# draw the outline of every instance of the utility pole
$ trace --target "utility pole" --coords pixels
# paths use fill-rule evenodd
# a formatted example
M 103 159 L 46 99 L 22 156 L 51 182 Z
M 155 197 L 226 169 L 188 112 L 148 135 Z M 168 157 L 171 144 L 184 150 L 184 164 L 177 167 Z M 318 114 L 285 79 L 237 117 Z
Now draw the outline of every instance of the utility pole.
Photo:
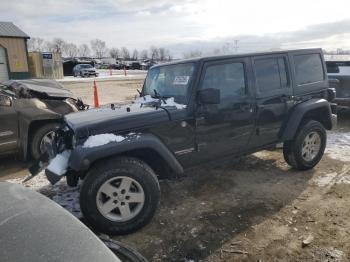
M 239 40 L 235 39 L 234 42 L 234 50 L 236 54 L 238 51 L 238 44 Z

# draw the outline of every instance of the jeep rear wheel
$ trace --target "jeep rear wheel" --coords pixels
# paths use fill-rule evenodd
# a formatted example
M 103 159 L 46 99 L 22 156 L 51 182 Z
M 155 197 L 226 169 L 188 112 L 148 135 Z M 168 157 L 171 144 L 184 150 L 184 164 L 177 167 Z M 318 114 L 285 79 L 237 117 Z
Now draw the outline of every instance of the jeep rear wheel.
M 305 170 L 313 168 L 321 159 L 324 153 L 326 145 L 326 132 L 322 124 L 317 121 L 311 120 L 301 125 L 296 136 L 294 140 L 290 141 L 285 141 L 283 150 L 284 156 L 287 163 L 294 168 L 301 170 Z
M 125 234 L 136 230 L 147 224 L 153 216 L 157 208 L 160 197 L 160 187 L 156 176 L 151 168 L 144 162 L 134 158 L 128 158 L 124 157 L 122 158 L 112 159 L 96 164 L 88 173 L 84 180 L 80 194 L 80 203 L 82 212 L 87 221 L 94 227 L 104 233 L 113 235 L 118 234 Z

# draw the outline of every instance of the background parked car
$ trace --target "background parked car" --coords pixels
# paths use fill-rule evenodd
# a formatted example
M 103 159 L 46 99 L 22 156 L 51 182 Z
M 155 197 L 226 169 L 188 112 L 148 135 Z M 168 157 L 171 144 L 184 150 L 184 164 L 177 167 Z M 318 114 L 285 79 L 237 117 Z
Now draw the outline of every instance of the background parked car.
M 73 70 L 76 65 L 83 64 L 89 64 L 94 67 L 95 66 L 96 68 L 98 64 L 93 59 L 89 58 L 82 58 L 64 59 L 63 57 L 63 68 L 64 76 L 73 76 Z
M 98 72 L 96 70 L 92 65 L 88 64 L 77 64 L 73 69 L 73 73 L 74 77 L 80 76 L 83 77 L 98 76 Z
M 336 99 L 333 101 L 337 103 L 339 109 L 350 109 L 350 61 L 326 61 L 327 68 L 327 72 L 331 87 L 334 87 L 336 90 Z
M 130 65 L 130 69 L 133 70 L 140 70 L 141 69 L 141 65 L 140 62 L 134 61 L 135 62 L 131 62 Z
M 57 82 L 53 80 L 11 80 L 0 83 L 0 155 L 18 152 L 21 158 L 26 159 L 30 156 L 36 159 L 44 152 L 43 145 L 45 139 L 52 139 L 55 130 L 63 115 L 80 110 L 84 110 L 87 106 L 83 104 L 82 100 L 75 99 L 72 93 L 64 88 Z
M 144 60 L 141 64 L 141 70 L 147 70 L 151 68 L 152 66 L 156 64 L 156 62 L 154 61 L 148 60 Z

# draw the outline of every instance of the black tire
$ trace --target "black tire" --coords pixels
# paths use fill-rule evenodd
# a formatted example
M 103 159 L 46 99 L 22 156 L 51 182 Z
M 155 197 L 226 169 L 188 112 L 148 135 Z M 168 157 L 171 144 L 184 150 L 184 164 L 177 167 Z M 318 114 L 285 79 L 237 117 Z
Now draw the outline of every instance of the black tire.
M 147 262 L 147 260 L 138 252 L 134 249 L 127 245 L 118 241 L 110 239 L 108 240 L 101 239 L 104 243 L 121 261 L 126 262 Z
M 34 159 L 39 159 L 39 158 L 43 152 L 41 152 L 40 147 L 41 142 L 45 135 L 52 131 L 56 130 L 59 126 L 59 124 L 57 123 L 49 123 L 41 126 L 35 130 L 31 137 L 30 146 L 29 144 L 31 156 Z
M 158 180 L 152 169 L 144 162 L 138 159 L 129 157 L 121 157 L 119 158 L 112 158 L 98 163 L 91 168 L 85 178 L 80 193 L 80 203 L 82 214 L 91 226 L 104 233 L 112 235 L 125 234 L 132 232 L 146 225 L 152 218 L 158 206 L 160 198 L 160 188 Z M 106 181 L 118 177 L 125 177 L 133 179 L 141 186 L 144 193 L 144 200 L 142 208 L 135 217 L 125 221 L 114 221 L 104 216 L 99 210 L 97 204 L 97 199 L 98 191 Z M 115 208 L 113 212 L 117 212 Z
M 326 132 L 324 126 L 319 122 L 314 120 L 310 120 L 306 122 L 303 122 L 299 128 L 294 140 L 290 141 L 285 141 L 284 143 L 283 152 L 285 160 L 290 166 L 296 169 L 301 170 L 306 170 L 311 169 L 318 164 L 322 158 L 326 146 L 327 138 Z M 316 132 L 320 138 L 320 147 L 315 157 L 310 160 L 306 160 L 302 153 L 302 149 L 305 138 L 313 132 Z
M 284 158 L 288 165 L 292 166 L 292 162 L 290 158 L 291 156 L 291 146 L 293 141 L 285 141 L 283 144 L 283 152 Z

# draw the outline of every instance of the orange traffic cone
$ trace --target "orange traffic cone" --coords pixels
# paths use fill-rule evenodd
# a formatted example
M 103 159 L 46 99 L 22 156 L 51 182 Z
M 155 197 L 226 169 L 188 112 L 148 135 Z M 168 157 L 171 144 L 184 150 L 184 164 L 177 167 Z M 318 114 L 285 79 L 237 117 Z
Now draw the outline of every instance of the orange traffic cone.
M 94 106 L 95 108 L 99 108 L 100 107 L 99 103 L 98 92 L 96 82 L 94 79 L 94 88 L 93 86 L 94 90 Z

